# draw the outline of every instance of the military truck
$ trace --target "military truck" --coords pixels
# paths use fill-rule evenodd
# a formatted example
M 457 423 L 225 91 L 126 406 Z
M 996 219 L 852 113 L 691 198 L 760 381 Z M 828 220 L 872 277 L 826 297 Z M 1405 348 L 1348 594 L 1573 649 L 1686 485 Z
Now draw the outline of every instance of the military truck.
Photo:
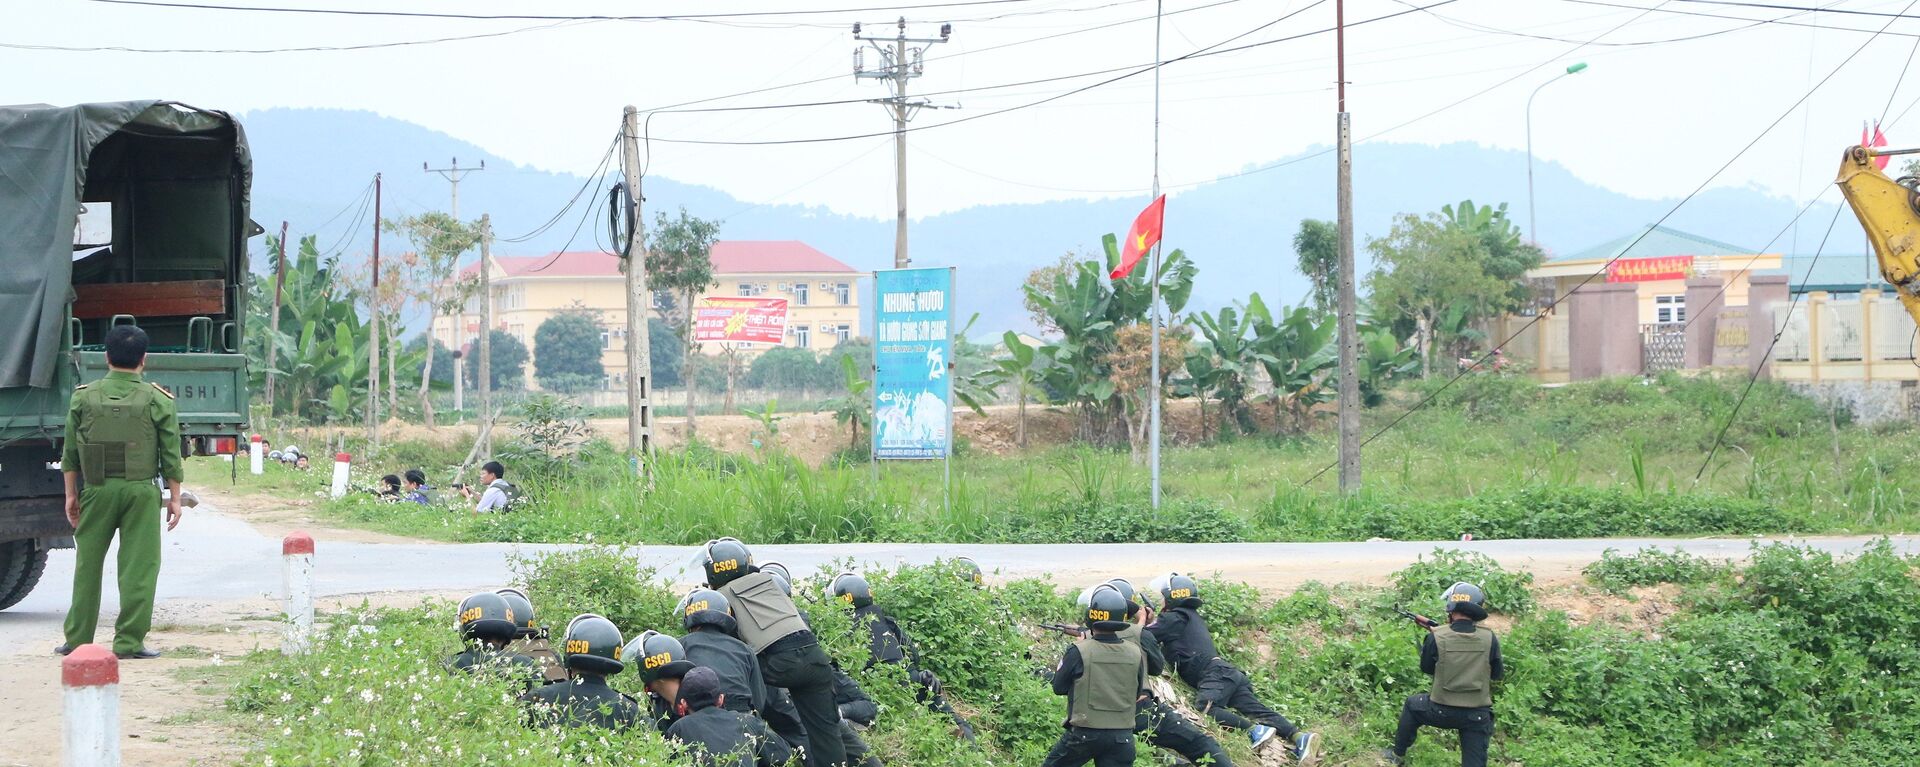
M 242 127 L 231 115 L 170 102 L 139 101 L 62 106 L 0 106 L 0 329 L 0 430 L 0 610 L 20 602 L 41 578 L 50 548 L 71 546 L 73 530 L 64 516 L 64 486 L 58 460 L 72 390 L 107 373 L 102 341 L 114 325 L 136 323 L 151 336 L 146 377 L 171 391 L 179 407 L 183 456 L 233 453 L 248 423 L 247 363 L 242 351 L 247 240 L 261 230 L 249 220 L 250 156 Z

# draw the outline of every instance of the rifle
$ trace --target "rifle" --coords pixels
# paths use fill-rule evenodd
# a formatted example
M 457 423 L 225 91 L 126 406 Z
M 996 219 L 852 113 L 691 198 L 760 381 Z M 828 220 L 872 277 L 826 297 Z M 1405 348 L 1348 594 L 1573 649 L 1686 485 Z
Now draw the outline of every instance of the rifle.
M 1036 626 L 1041 629 L 1062 634 L 1078 639 L 1086 637 L 1086 630 L 1082 627 L 1061 623 L 1041 623 Z
M 1394 612 L 1401 617 L 1411 621 L 1417 625 L 1431 632 L 1440 625 L 1438 622 L 1425 616 L 1413 613 L 1400 606 L 1394 606 Z

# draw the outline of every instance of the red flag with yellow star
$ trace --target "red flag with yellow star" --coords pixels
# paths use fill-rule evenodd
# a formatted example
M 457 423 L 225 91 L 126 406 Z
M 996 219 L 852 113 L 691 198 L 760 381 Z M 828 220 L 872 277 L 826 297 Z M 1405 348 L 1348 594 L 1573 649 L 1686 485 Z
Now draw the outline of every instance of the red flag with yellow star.
M 1131 226 L 1123 246 L 1119 265 L 1110 273 L 1110 279 L 1118 280 L 1127 276 L 1153 245 L 1161 240 L 1164 216 L 1165 196 L 1161 195 L 1141 212 Z

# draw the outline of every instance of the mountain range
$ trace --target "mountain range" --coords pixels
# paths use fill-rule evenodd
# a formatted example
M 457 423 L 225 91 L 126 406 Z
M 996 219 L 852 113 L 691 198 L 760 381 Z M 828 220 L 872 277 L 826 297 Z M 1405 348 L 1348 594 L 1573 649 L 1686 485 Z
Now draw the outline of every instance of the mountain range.
M 374 172 L 383 172 L 385 217 L 446 208 L 447 181 L 417 169 L 423 159 L 457 157 L 464 168 L 486 162 L 487 170 L 460 186 L 460 212 L 468 219 L 491 213 L 496 233 L 506 238 L 538 229 L 589 183 L 583 176 L 534 170 L 437 130 L 363 111 L 276 108 L 240 115 L 254 153 L 253 217 L 272 233 L 287 220 L 294 235 L 317 233 L 322 250 L 339 249 L 348 261 L 363 257 L 372 214 L 358 205 Z M 1238 174 L 1169 195 L 1165 247 L 1183 249 L 1201 268 L 1190 308 L 1226 306 L 1256 291 L 1270 304 L 1295 304 L 1306 295 L 1306 280 L 1296 268 L 1290 241 L 1302 218 L 1334 218 L 1335 156 L 1324 146 L 1250 165 Z M 958 266 L 959 317 L 981 314 L 975 337 L 1005 329 L 1029 330 L 1018 287 L 1027 272 L 1069 251 L 1098 254 L 1102 234 L 1123 231 L 1148 199 L 1110 198 L 980 206 L 914 219 L 910 231 L 915 266 Z M 1462 142 L 1442 145 L 1366 143 L 1354 147 L 1354 218 L 1360 273 L 1368 270 L 1367 239 L 1386 234 L 1396 213 L 1426 213 L 1466 198 L 1482 204 L 1508 202 L 1511 217 L 1526 225 L 1526 156 L 1520 152 Z M 753 205 L 710 187 L 650 176 L 645 184 L 649 211 L 684 207 L 702 218 L 726 217 L 721 238 L 801 240 L 863 271 L 891 267 L 894 221 L 839 214 L 820 204 Z M 1552 253 L 1571 253 L 1632 232 L 1667 215 L 1679 200 L 1635 198 L 1585 182 L 1555 162 L 1537 162 L 1534 169 L 1541 245 Z M 1665 222 L 1670 227 L 1748 248 L 1760 248 L 1778 234 L 1799 208 L 1795 201 L 1752 188 L 1714 188 L 1696 195 Z M 496 255 L 537 255 L 560 249 L 593 250 L 605 245 L 605 188 L 588 188 L 577 205 L 546 231 L 519 242 L 496 242 Z M 1832 206 L 1816 205 L 1803 221 L 1816 222 L 1832 215 Z M 267 268 L 262 239 L 255 239 L 256 269 Z M 1767 251 L 1788 250 L 1784 237 Z

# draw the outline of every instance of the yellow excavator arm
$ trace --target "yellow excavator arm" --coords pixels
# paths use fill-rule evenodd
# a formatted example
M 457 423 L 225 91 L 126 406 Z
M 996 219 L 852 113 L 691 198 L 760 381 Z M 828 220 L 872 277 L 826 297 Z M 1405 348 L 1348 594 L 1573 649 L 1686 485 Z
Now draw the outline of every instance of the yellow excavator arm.
M 1873 158 L 1894 152 L 1876 153 L 1865 146 L 1853 146 L 1846 151 L 1836 182 L 1861 223 L 1877 257 L 1880 270 L 1885 280 L 1896 289 L 1899 299 L 1916 322 L 1920 324 L 1920 188 L 1920 181 L 1912 177 L 1891 178 L 1879 169 Z

